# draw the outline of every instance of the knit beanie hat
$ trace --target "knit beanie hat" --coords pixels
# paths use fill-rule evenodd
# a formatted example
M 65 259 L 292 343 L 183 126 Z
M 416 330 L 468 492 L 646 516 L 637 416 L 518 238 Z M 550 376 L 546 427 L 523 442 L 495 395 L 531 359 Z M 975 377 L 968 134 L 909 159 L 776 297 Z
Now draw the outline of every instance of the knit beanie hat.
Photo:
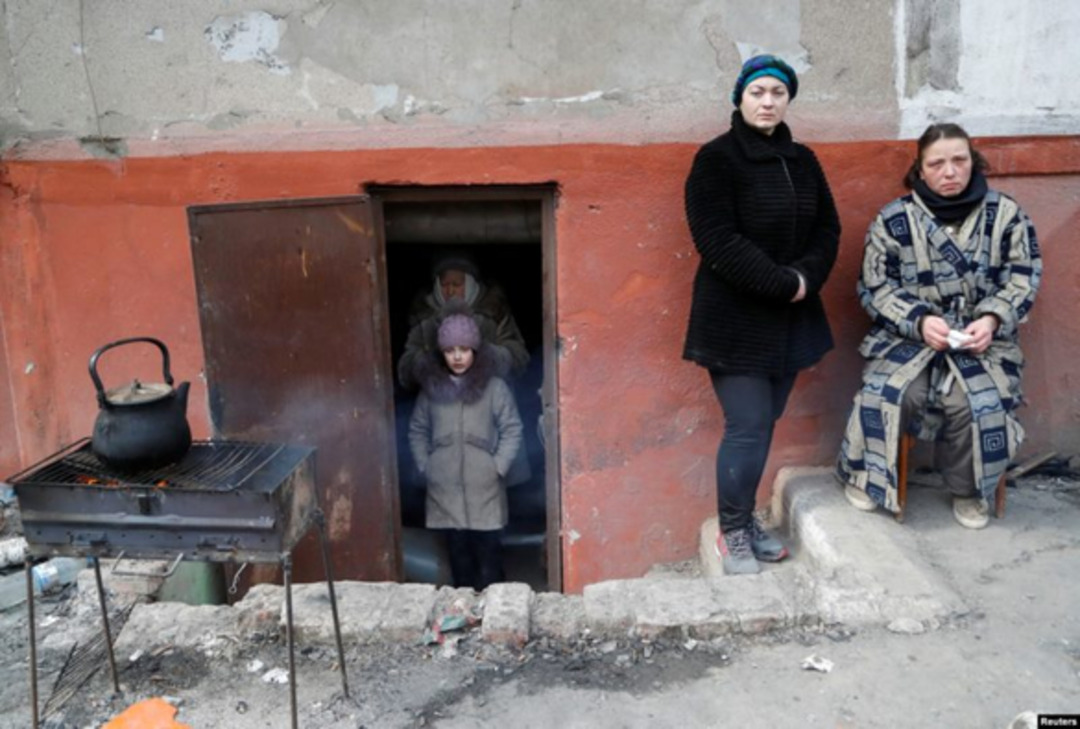
M 438 330 L 437 339 L 439 347 L 443 349 L 456 346 L 462 346 L 477 350 L 481 343 L 481 334 L 475 319 L 465 314 L 452 314 L 444 319 Z
M 772 76 L 783 82 L 787 88 L 791 99 L 796 97 L 798 89 L 798 79 L 794 69 L 781 59 L 772 55 L 758 55 L 747 60 L 743 65 L 734 87 L 731 98 L 733 103 L 736 107 L 740 106 L 743 92 L 746 86 L 753 81 L 764 76 Z

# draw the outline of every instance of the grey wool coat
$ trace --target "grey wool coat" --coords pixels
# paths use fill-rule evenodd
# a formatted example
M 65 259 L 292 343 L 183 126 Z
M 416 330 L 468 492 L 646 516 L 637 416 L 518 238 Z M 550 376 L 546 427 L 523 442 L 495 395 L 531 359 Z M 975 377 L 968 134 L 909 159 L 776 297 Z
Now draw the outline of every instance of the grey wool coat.
M 484 344 L 477 353 L 473 366 L 459 378 L 453 378 L 440 360 L 441 354 L 431 355 L 417 370 L 422 388 L 409 423 L 409 444 L 412 455 L 427 484 L 426 509 L 426 527 L 436 529 L 498 530 L 509 521 L 505 479 L 516 454 L 521 447 L 523 428 L 512 393 L 504 380 L 495 375 L 497 364 L 490 345 Z

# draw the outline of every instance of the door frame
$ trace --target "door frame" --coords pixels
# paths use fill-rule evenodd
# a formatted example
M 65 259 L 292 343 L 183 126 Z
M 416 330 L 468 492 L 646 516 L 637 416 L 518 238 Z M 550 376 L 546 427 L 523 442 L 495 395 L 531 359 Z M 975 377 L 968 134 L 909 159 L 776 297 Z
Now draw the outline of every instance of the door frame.
M 385 269 L 386 247 L 383 204 L 414 202 L 427 203 L 509 201 L 537 201 L 541 204 L 542 318 L 543 381 L 541 399 L 544 419 L 547 583 L 551 591 L 562 592 L 561 461 L 559 442 L 558 372 L 557 259 L 555 228 L 558 188 L 555 183 L 523 185 L 383 185 L 372 183 L 360 185 L 360 191 L 371 197 L 382 261 Z

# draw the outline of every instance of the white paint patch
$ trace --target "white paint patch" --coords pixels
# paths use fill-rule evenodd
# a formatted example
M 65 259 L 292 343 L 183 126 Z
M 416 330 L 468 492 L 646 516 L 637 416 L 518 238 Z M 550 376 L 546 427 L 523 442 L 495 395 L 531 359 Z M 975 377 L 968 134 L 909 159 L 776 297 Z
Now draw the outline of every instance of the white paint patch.
M 592 91 L 585 94 L 577 96 L 552 98 L 548 97 L 521 97 L 520 101 L 524 104 L 539 103 L 551 103 L 564 104 L 587 103 L 601 99 L 605 92 L 603 91 Z
M 155 27 L 145 34 L 146 38 L 151 41 L 158 42 L 164 42 L 164 30 L 160 27 Z
M 402 103 L 402 110 L 405 116 L 414 116 L 422 113 L 441 114 L 448 110 L 443 105 L 436 101 L 432 101 L 424 99 L 420 99 L 408 93 L 405 97 Z
M 304 57 L 297 67 L 301 80 L 300 86 L 296 93 L 313 111 L 328 109 L 347 110 L 358 118 L 362 119 L 399 105 L 401 93 L 400 87 L 396 84 L 359 84 Z
M 397 103 L 400 94 L 400 90 L 397 84 L 384 84 L 382 85 L 371 85 L 372 100 L 375 111 L 394 107 Z
M 309 104 L 312 110 L 318 110 L 320 106 L 317 100 L 311 95 L 310 86 L 311 74 L 305 70 L 302 73 L 302 79 L 301 86 L 297 93 L 299 96 Z
M 1080 25 L 1080 4 L 1069 0 L 1049 0 L 1039 3 L 987 3 L 963 0 L 960 13 L 960 27 L 955 30 L 960 39 L 959 91 L 945 91 L 922 87 L 911 97 L 903 97 L 903 78 L 898 81 L 901 113 L 900 138 L 917 138 L 929 123 L 947 121 L 961 124 L 975 136 L 991 135 L 1074 134 L 1080 117 L 1080 89 L 1071 70 L 1080 65 L 1080 44 L 1075 43 L 1075 31 Z M 901 37 L 898 48 L 906 48 L 906 39 Z M 898 21 L 897 33 L 904 32 Z
M 282 23 L 266 12 L 258 11 L 250 11 L 240 15 L 227 17 L 219 16 L 207 27 L 204 33 L 223 61 L 240 63 L 253 61 L 264 65 L 273 73 L 284 75 L 291 73 L 290 66 L 275 55 L 280 43 Z
M 581 539 L 581 534 L 576 530 L 573 529 L 568 532 L 567 537 L 570 544 L 574 544 L 577 541 Z
M 34 362 L 28 362 L 24 369 L 24 374 L 29 375 L 35 370 L 36 366 Z
M 906 16 L 906 0 L 895 0 L 894 19 L 894 57 L 896 61 L 894 65 L 895 73 L 894 81 L 896 94 L 898 99 L 903 99 L 905 91 L 907 70 L 906 55 L 906 35 L 905 30 L 907 21 Z

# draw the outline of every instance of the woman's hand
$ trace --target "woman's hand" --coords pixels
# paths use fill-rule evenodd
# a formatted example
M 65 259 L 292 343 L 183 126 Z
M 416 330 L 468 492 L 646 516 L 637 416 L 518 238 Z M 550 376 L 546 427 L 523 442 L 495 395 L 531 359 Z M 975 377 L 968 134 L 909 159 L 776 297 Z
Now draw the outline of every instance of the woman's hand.
M 931 315 L 923 316 L 921 324 L 920 331 L 924 342 L 935 351 L 943 351 L 949 348 L 948 340 L 947 340 L 950 329 L 949 325 L 943 318 Z
M 999 325 L 997 318 L 991 314 L 987 314 L 974 321 L 966 327 L 964 331 L 972 337 L 971 341 L 964 347 L 969 351 L 975 354 L 982 354 L 988 348 Z
M 799 287 L 797 292 L 790 302 L 793 303 L 798 302 L 806 298 L 807 292 L 805 277 L 797 271 L 796 272 L 799 282 Z

